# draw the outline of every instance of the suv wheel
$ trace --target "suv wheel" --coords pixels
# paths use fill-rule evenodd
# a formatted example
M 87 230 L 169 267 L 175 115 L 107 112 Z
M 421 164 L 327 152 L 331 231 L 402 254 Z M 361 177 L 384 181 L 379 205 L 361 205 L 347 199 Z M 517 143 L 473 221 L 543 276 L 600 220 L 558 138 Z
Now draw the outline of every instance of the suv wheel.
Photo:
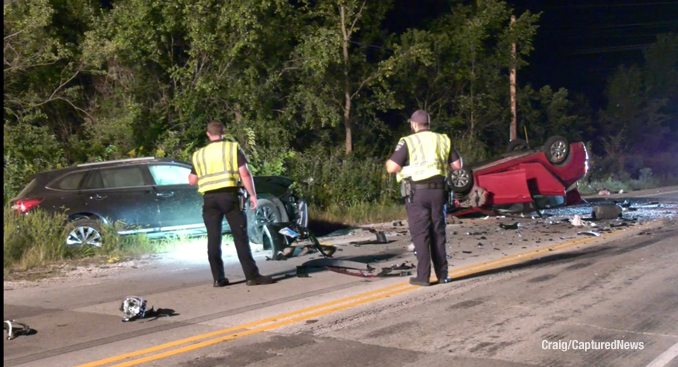
M 66 245 L 71 246 L 83 246 L 81 245 L 100 247 L 102 246 L 101 227 L 100 223 L 98 221 L 87 219 L 81 219 L 71 222 L 68 226 L 68 234 L 66 240 Z

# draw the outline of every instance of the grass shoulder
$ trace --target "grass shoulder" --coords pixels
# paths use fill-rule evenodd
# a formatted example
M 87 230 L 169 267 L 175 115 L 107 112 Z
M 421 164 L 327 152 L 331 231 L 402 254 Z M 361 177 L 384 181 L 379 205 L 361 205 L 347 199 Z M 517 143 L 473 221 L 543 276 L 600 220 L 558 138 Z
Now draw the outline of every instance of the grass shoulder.
M 592 179 L 585 182 L 579 182 L 578 189 L 581 195 L 585 196 L 598 194 L 602 190 L 606 190 L 613 194 L 620 193 L 623 189 L 623 192 L 628 192 L 651 189 L 662 187 L 673 186 L 678 185 L 678 177 L 670 177 L 660 178 L 656 177 L 637 179 L 627 179 L 623 180 L 612 178 L 611 177 L 606 179 Z

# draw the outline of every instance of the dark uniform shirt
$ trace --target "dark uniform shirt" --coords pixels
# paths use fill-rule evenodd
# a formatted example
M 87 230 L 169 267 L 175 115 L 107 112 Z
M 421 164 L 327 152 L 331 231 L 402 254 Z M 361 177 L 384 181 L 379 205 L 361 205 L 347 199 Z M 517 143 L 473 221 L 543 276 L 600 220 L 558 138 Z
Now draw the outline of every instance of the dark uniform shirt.
M 244 152 L 240 146 L 238 146 L 237 155 L 237 162 L 238 168 L 249 163 Z M 237 192 L 239 187 L 226 187 L 218 189 L 206 191 L 210 193 L 227 192 Z M 198 175 L 194 165 L 192 165 L 191 174 Z M 208 144 L 219 143 L 224 140 L 219 140 L 215 141 L 212 141 Z
M 403 140 L 396 146 L 395 151 L 389 159 L 402 167 L 409 165 L 409 152 L 407 144 Z M 445 177 L 437 175 L 430 178 L 415 182 L 422 183 L 440 183 L 444 182 Z M 448 164 L 460 159 L 459 155 L 454 147 L 451 147 L 450 152 L 448 159 Z M 423 130 L 418 132 L 423 132 L 429 130 Z

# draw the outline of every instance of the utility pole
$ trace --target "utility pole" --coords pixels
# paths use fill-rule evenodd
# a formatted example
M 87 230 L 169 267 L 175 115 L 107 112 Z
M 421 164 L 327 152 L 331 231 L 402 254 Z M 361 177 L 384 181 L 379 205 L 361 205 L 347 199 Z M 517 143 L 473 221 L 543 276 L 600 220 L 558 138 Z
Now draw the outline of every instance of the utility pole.
M 515 41 L 512 44 L 511 58 L 510 81 L 510 96 L 511 110 L 512 118 L 510 128 L 510 141 L 517 138 L 517 106 L 516 87 L 517 69 L 516 71 L 517 63 L 517 47 Z M 515 16 L 512 14 L 510 22 L 511 29 L 516 20 Z

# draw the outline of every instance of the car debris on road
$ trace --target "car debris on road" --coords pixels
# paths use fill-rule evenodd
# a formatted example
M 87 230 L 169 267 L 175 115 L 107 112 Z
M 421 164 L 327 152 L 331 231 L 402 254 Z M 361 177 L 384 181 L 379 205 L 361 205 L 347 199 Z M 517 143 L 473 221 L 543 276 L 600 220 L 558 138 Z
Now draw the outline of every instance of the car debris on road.
M 316 259 L 308 261 L 297 267 L 296 276 L 302 278 L 308 277 L 308 268 L 322 268 L 344 274 L 362 277 L 375 277 L 402 276 L 411 275 L 411 271 L 416 266 L 406 261 L 400 264 L 381 268 L 381 271 L 375 273 L 376 268 L 369 264 L 355 261 L 340 259 L 332 259 L 327 258 L 323 259 Z
M 295 222 L 285 222 L 281 223 L 268 223 L 264 225 L 265 235 L 266 241 L 268 241 L 272 251 L 272 257 L 267 257 L 267 260 L 285 260 L 293 255 L 296 249 L 301 247 L 302 249 L 298 256 L 302 256 L 308 253 L 317 251 L 321 253 L 324 258 L 332 257 L 336 249 L 332 244 L 324 243 L 320 243 L 312 232 L 306 227 L 300 225 Z
M 384 232 L 379 231 L 379 232 L 375 231 L 376 236 L 376 240 L 356 241 L 350 242 L 349 244 L 357 245 L 358 246 L 362 245 L 375 244 L 387 244 L 391 242 L 387 238 Z
M 128 322 L 143 318 L 146 313 L 146 306 L 147 302 L 140 297 L 134 296 L 128 296 L 123 300 L 119 309 L 124 315 L 122 322 Z
M 575 215 L 571 221 L 570 219 L 571 224 L 576 227 L 584 226 L 583 225 L 582 219 L 580 215 Z
M 16 320 L 5 320 L 3 326 L 4 330 L 6 330 L 8 335 L 6 340 L 12 340 L 20 335 L 28 335 L 32 330 L 27 324 L 20 322 Z
M 591 231 L 584 231 L 576 233 L 579 235 L 584 235 L 596 237 L 601 237 L 601 234 L 597 232 Z
M 516 230 L 520 227 L 520 223 L 518 222 L 511 224 L 507 224 L 501 223 L 499 224 L 500 228 L 507 230 Z
M 623 210 L 621 206 L 615 205 L 600 205 L 598 206 L 594 206 L 591 213 L 593 220 L 616 219 L 622 216 Z

